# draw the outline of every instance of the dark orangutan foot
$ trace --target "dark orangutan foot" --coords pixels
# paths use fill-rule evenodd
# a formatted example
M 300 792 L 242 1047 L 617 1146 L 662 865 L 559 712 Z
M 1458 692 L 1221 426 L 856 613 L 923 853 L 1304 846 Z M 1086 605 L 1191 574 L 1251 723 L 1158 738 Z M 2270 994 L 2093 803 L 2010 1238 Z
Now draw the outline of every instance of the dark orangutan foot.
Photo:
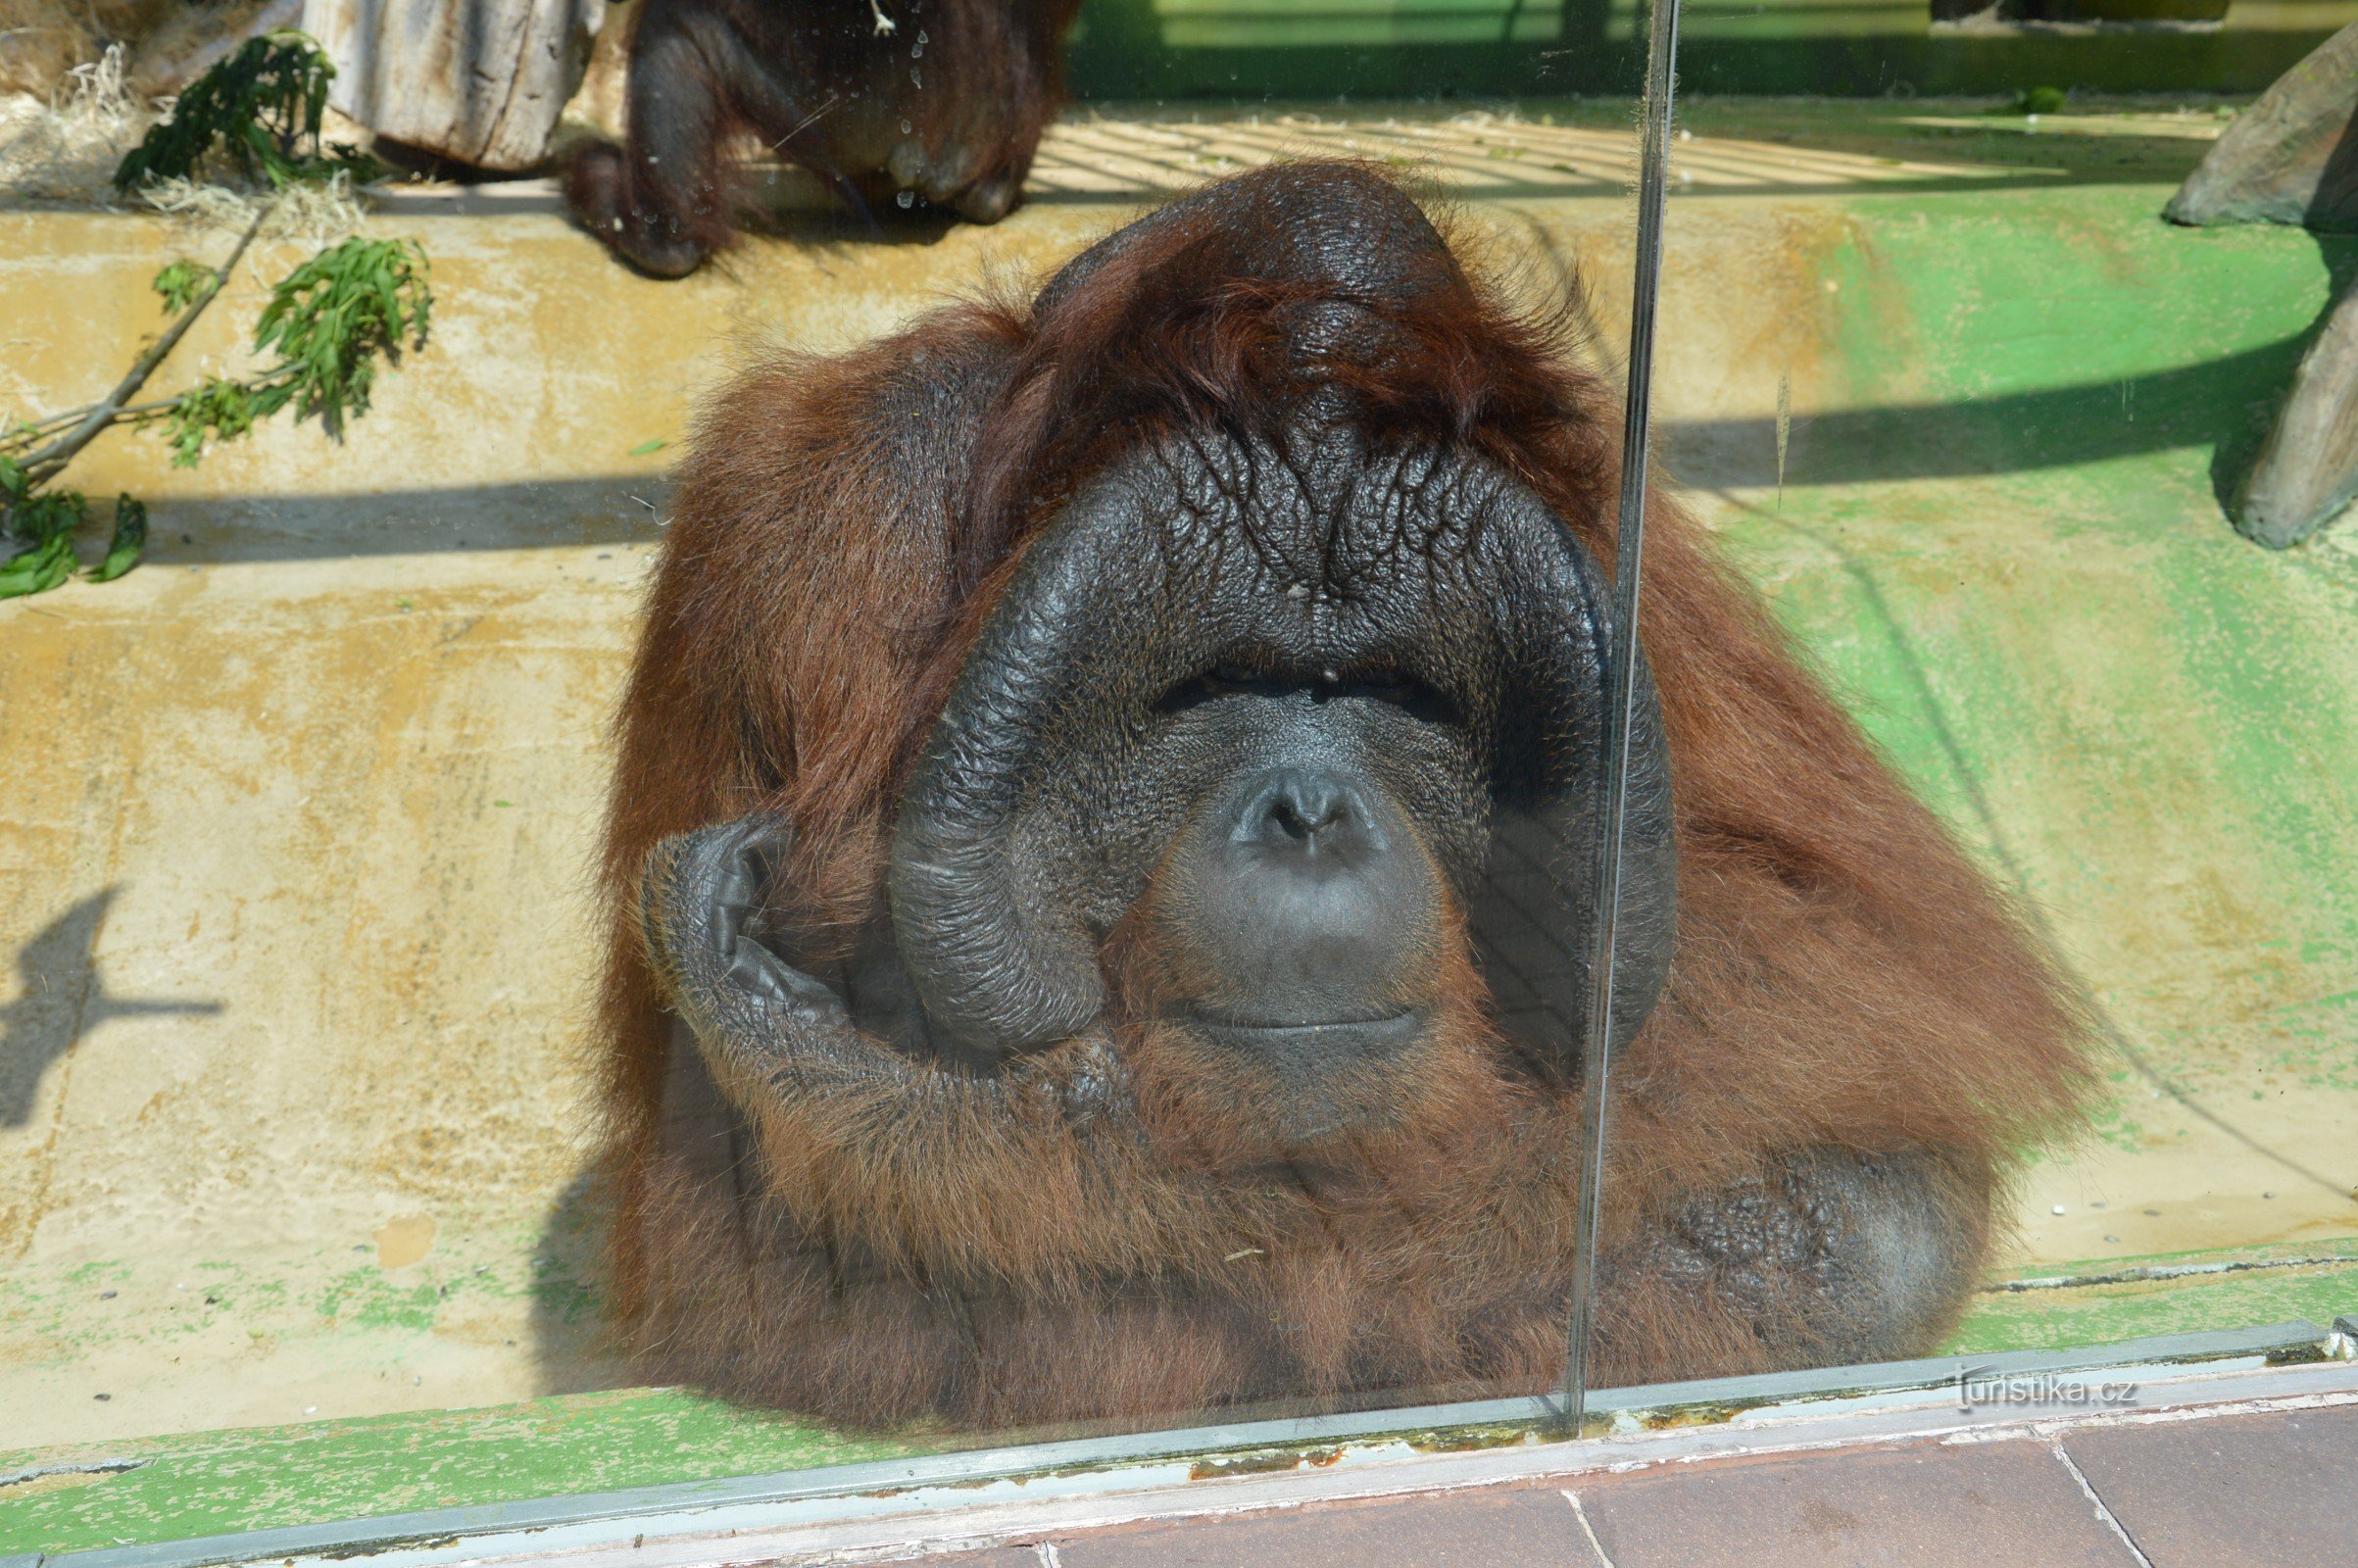
M 1007 178 L 991 178 L 979 182 L 958 193 L 953 205 L 959 216 L 969 221 L 987 224 L 997 222 L 1006 217 L 1017 203 L 1020 192 L 1019 181 Z
M 565 202 L 577 220 L 627 265 L 655 278 L 675 279 L 695 271 L 709 253 L 708 247 L 679 229 L 676 222 L 641 209 L 629 201 L 624 157 L 619 146 L 600 142 L 583 147 L 568 161 L 565 178 Z

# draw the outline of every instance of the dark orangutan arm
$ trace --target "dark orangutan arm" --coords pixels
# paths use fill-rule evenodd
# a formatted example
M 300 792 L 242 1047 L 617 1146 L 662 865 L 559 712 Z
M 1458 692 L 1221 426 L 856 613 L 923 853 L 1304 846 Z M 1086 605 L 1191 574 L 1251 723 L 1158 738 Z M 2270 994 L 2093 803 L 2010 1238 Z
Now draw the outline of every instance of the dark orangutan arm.
M 855 926 L 870 896 L 879 801 L 904 743 L 926 632 L 946 612 L 951 502 L 962 483 L 974 425 L 999 385 L 1007 323 L 985 309 L 959 308 L 921 318 L 905 333 L 830 361 L 780 355 L 756 366 L 696 430 L 649 606 L 641 645 L 616 719 L 617 757 L 602 858 L 610 952 L 601 1009 L 610 1127 L 623 1174 L 618 1274 L 628 1288 L 644 1173 L 657 1153 L 669 1033 L 638 918 L 641 872 L 663 839 L 762 809 L 780 811 L 798 831 L 792 866 L 776 867 L 822 925 Z
M 658 847 L 645 870 L 642 908 L 648 952 L 658 956 L 666 988 L 705 1049 L 710 1063 L 731 1096 L 752 1111 L 779 1098 L 875 1088 L 921 1105 L 934 1101 L 963 1102 L 984 1117 L 1020 1118 L 1022 1103 L 1036 1100 L 1077 1123 L 1123 1114 L 1124 1101 L 1109 1042 L 1097 1035 L 1076 1040 L 1041 1071 L 985 1078 L 918 1062 L 859 1029 L 842 998 L 823 981 L 790 965 L 750 932 L 763 911 L 770 880 L 790 850 L 791 830 L 778 815 L 764 813 L 668 839 Z
M 1686 1198 L 1601 1259 L 1597 1356 L 1600 1381 L 1659 1380 L 1876 1361 L 1922 1353 L 1953 1325 L 1983 1253 L 1991 1185 L 1986 1165 L 1959 1151 L 1918 1150 L 1875 1156 L 1822 1148 L 1791 1153 L 1757 1176 Z
M 861 1028 L 833 988 L 788 962 L 752 934 L 773 870 L 791 855 L 791 831 L 777 815 L 761 814 L 664 840 L 650 857 L 642 882 L 643 934 L 663 993 L 691 1029 L 714 1079 L 758 1133 L 769 1187 L 801 1220 L 858 1237 L 884 1257 L 915 1269 L 1019 1282 L 1036 1289 L 1075 1288 L 1089 1276 L 1124 1276 L 1267 1237 L 1247 1210 L 1211 1187 L 1156 1170 L 1128 1114 L 1121 1072 L 1104 1032 L 1087 1033 L 987 1076 L 908 1054 Z
M 1277 1246 L 1300 1194 L 1255 1203 L 1255 1185 L 1198 1181 L 1162 1168 L 1143 1143 L 1108 1038 L 1089 1034 L 986 1076 L 912 1056 L 861 1028 L 841 996 L 755 936 L 772 870 L 790 852 L 790 829 L 766 813 L 665 840 L 648 859 L 641 915 L 663 986 L 721 1088 L 755 1127 L 770 1191 L 803 1222 L 854 1237 L 913 1273 L 1067 1291 L 1144 1271 L 1193 1272 L 1242 1248 Z M 1674 1377 L 1905 1354 L 1940 1332 L 1980 1252 L 1989 1178 L 1977 1163 L 1931 1151 L 1877 1156 L 1815 1149 L 1621 1226 L 1602 1262 L 1599 1375 Z M 1540 1101 L 1494 1150 L 1488 1213 L 1458 1222 L 1530 1262 L 1522 1293 L 1550 1320 L 1568 1284 L 1569 1255 L 1542 1238 L 1558 1230 L 1576 1146 L 1577 1097 Z M 1635 1117 L 1614 1165 L 1628 1193 L 1648 1151 L 1646 1118 Z M 1418 1229 L 1430 1241 L 1460 1226 L 1437 1211 Z

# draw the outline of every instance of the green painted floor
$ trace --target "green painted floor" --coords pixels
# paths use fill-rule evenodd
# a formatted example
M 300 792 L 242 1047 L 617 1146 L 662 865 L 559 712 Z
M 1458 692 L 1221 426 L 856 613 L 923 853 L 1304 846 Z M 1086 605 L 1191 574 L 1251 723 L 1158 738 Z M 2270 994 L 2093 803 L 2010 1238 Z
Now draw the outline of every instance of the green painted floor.
M 932 1446 L 921 1434 L 892 1440 L 826 1433 L 677 1390 L 631 1390 L 549 1396 L 518 1404 L 72 1446 L 0 1456 L 0 1552 L 66 1550 L 634 1487 L 720 1479 L 923 1452 Z M 2174 1268 L 2230 1261 L 2243 1272 L 1985 1294 L 1945 1349 L 1957 1353 L 2082 1346 L 2119 1339 L 2307 1320 L 2324 1324 L 2358 1308 L 2358 1238 L 2313 1247 L 2089 1262 L 2071 1272 L 2116 1274 L 2133 1267 Z
M 2048 1347 L 2358 1312 L 2358 524 L 2275 555 L 2236 538 L 2219 508 L 2336 280 L 2358 273 L 2358 243 L 2273 229 L 2174 231 L 2154 216 L 2202 144 L 2184 117 L 2119 116 L 2042 128 L 1957 109 L 1708 104 L 1695 117 L 1705 191 L 1673 202 L 1665 405 L 1670 464 L 1790 627 L 1919 788 L 2054 933 L 2107 1022 L 2114 1100 L 2087 1138 L 2026 1171 L 2008 1261 L 1955 1336 L 1959 1352 Z M 599 1357 L 575 1151 L 531 1131 L 556 1096 L 490 1125 L 530 1152 L 529 1175 L 472 1158 L 447 1105 L 412 1104 L 374 1082 L 326 1102 L 378 1182 L 319 1223 L 272 1230 L 273 1208 L 361 1156 L 323 1144 L 289 1177 L 241 1145 L 119 1224 L 104 1175 L 59 1177 L 46 1208 L 0 1194 L 0 1550 L 52 1549 L 831 1463 L 903 1450 L 666 1391 L 632 1390 Z M 327 595 L 366 641 L 353 659 L 415 685 L 375 747 L 432 746 L 516 659 L 567 693 L 565 728 L 523 743 L 474 735 L 457 751 L 484 806 L 408 905 L 372 916 L 415 944 L 366 1006 L 442 1007 L 421 1052 L 457 1084 L 485 1058 L 474 1012 L 513 1035 L 565 1032 L 482 978 L 445 1004 L 429 988 L 479 959 L 441 924 L 470 897 L 472 866 L 560 886 L 595 797 L 596 717 L 627 635 L 627 593 L 649 539 L 619 531 L 477 557 L 157 564 L 120 584 L 190 625 L 249 603 L 272 637 Z M 35 675 L 67 712 L 98 694 L 147 623 L 100 621 L 140 599 L 76 588 L 43 609 L 0 608 L 0 683 Z M 1615 195 L 1523 179 L 1466 196 L 1475 220 L 1586 258 L 1611 342 L 1627 220 Z M 70 1094 L 48 1073 L 22 1157 L 45 1183 L 75 1143 L 145 1160 L 175 1126 L 170 1087 L 111 1090 L 77 1134 Z M 187 1358 L 259 1368 L 282 1423 L 205 1432 L 202 1408 L 149 1417 L 134 1397 Z M 596 284 L 622 299 L 720 301 L 804 258 L 783 240 L 746 256 L 736 282 Z M 1701 156 L 1713 137 L 1851 160 L 1809 165 L 1789 194 L 1743 185 L 1744 161 Z M 25 818 L 104 765 L 63 719 L 60 759 L 9 785 Z M 991 241 L 1059 255 L 1085 236 L 1076 205 L 1043 204 Z M 0 812 L 0 888 L 46 890 L 43 850 Z M 113 986 L 148 996 L 205 994 L 94 936 Z M 615 419 L 560 454 L 572 472 L 629 476 L 577 451 L 632 448 L 649 430 Z M 549 221 L 450 264 L 456 281 L 512 243 L 553 256 L 583 242 Z M 120 1022 L 68 1059 L 85 1098 L 132 1039 Z M 123 898 L 164 946 L 210 939 L 174 905 L 141 915 L 136 884 Z M 657 433 L 675 433 L 690 375 L 647 376 Z M 161 1054 L 123 1064 L 213 1096 L 225 1091 Z M 390 384 L 384 418 L 433 386 L 425 358 Z M 1945 160 L 1957 173 L 1872 182 L 1876 163 Z M 959 236 L 902 268 L 968 270 Z M 326 1040 L 366 1028 L 327 997 L 314 1033 Z M 808 264 L 847 277 L 861 248 L 836 242 Z M 373 830 L 411 856 L 417 835 L 389 806 Z M 256 1057 L 273 1064 L 314 1038 L 290 1026 Z M 11 1443 L 16 1412 L 74 1437 Z M 500 1079 L 455 1104 L 509 1106 L 518 1092 Z M 363 431 L 345 462 L 394 464 Z M 182 1227 L 176 1203 L 244 1215 Z M 1794 410 L 1779 475 L 1778 385 Z M 467 290 L 452 290 L 455 341 L 467 337 Z M 2118 1278 L 2215 1262 L 2233 1271 Z M 267 899 L 234 913 L 271 931 Z M 290 965 L 325 962 L 285 935 Z

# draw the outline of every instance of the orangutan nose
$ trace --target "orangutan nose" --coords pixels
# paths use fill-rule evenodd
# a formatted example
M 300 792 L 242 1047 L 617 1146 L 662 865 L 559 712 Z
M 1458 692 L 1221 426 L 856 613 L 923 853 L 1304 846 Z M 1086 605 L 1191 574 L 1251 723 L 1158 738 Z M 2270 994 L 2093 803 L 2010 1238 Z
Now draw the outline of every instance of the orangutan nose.
M 1276 856 L 1298 856 L 1306 867 L 1337 868 L 1348 860 L 1382 853 L 1386 847 L 1383 830 L 1371 820 L 1367 806 L 1354 785 L 1325 771 L 1286 767 L 1266 776 L 1251 790 L 1234 831 L 1234 841 Z
M 1429 858 L 1419 851 L 1403 813 L 1377 785 L 1349 769 L 1314 763 L 1278 766 L 1247 775 L 1224 793 L 1183 844 L 1176 864 L 1187 890 L 1173 910 L 1195 973 L 1215 977 L 1199 1002 L 1204 1011 L 1229 1025 L 1267 1029 L 1355 1023 L 1399 1011 L 1404 965 L 1425 966 L 1441 895 Z

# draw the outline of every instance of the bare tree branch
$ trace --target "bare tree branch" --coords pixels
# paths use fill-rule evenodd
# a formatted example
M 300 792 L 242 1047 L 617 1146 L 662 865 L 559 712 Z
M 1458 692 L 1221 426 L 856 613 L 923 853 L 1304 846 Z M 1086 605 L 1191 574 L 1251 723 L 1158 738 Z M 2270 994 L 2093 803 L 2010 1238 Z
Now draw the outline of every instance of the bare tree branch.
M 136 361 L 107 399 L 92 407 L 66 434 L 23 463 L 27 479 L 36 486 L 62 470 L 98 434 L 128 414 L 126 405 L 174 348 L 201 314 L 221 294 L 229 277 L 260 228 L 264 215 L 259 212 L 224 262 L 216 270 L 213 285 L 197 298 Z

